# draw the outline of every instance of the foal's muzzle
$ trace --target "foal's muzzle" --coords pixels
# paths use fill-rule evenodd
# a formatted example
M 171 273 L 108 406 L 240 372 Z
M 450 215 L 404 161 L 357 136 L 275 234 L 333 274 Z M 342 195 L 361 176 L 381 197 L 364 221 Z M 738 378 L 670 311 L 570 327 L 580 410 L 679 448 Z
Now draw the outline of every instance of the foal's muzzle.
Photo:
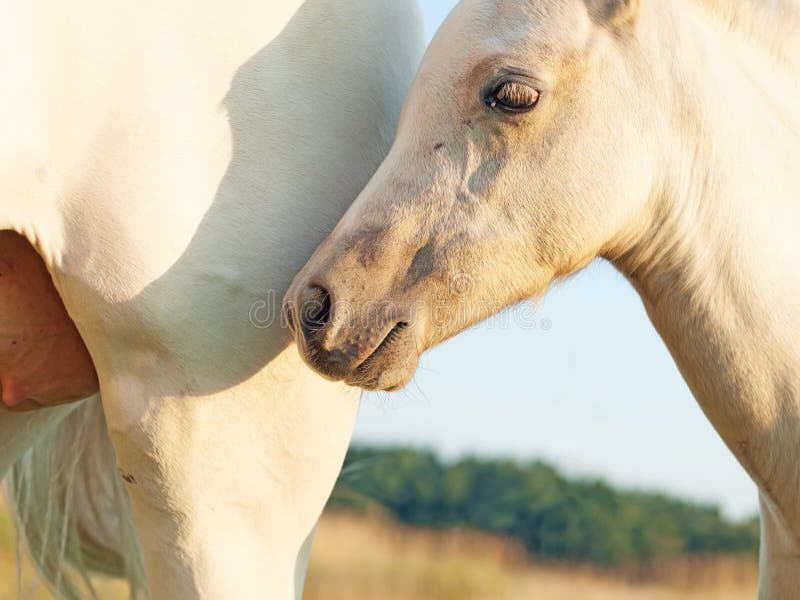
M 390 301 L 374 302 L 357 302 L 349 298 L 348 290 L 318 283 L 301 283 L 295 282 L 287 294 L 283 305 L 284 316 L 293 334 L 300 352 L 307 364 L 327 378 L 370 390 L 395 390 L 407 384 L 416 369 L 418 358 L 411 320 Z

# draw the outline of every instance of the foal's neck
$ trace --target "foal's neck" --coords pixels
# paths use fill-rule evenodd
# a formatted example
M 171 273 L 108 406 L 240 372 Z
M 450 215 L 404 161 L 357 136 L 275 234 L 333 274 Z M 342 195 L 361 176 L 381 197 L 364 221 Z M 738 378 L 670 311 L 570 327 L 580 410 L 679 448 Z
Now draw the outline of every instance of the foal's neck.
M 674 3 L 673 25 L 681 29 L 669 34 L 671 75 L 666 76 L 664 123 L 659 143 L 663 160 L 663 178 L 655 188 L 639 238 L 617 263 L 640 292 L 651 319 L 665 341 L 694 394 L 721 436 L 783 515 L 787 527 L 800 537 L 800 509 L 794 499 L 800 485 L 800 294 L 800 167 L 795 166 L 800 150 L 800 84 L 763 49 L 742 47 L 739 39 L 691 3 Z

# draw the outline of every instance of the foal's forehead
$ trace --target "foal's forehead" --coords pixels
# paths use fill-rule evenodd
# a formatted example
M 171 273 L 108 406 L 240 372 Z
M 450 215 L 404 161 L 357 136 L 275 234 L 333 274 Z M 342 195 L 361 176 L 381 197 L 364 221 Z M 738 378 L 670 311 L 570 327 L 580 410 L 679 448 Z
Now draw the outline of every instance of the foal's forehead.
M 433 44 L 449 50 L 449 55 L 473 55 L 506 52 L 510 54 L 534 53 L 540 49 L 551 53 L 570 52 L 584 47 L 592 29 L 592 24 L 583 0 L 462 0 L 444 24 Z
M 485 86 L 500 73 L 512 71 L 526 72 L 543 83 L 556 81 L 566 65 L 581 60 L 592 36 L 593 26 L 586 9 L 585 0 L 462 0 L 448 17 L 429 47 L 409 97 L 412 105 L 428 114 L 447 111 L 453 115 L 453 97 L 461 98 L 465 108 L 477 98 Z

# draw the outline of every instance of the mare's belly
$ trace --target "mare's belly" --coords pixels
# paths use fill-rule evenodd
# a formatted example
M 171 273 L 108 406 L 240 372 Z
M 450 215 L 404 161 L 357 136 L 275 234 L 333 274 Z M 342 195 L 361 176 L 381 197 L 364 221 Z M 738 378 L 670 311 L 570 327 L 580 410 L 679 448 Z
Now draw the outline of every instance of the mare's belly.
M 26 410 L 80 400 L 96 392 L 98 387 L 96 374 L 89 353 L 67 313 L 41 258 L 27 240 L 14 232 L 0 231 L 0 400 L 0 406 L 15 410 Z

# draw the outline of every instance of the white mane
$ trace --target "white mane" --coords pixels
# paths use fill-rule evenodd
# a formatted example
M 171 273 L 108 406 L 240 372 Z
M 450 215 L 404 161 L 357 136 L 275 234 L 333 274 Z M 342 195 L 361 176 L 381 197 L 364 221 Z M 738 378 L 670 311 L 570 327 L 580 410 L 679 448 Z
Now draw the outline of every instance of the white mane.
M 690 0 L 696 4 L 711 11 L 733 31 L 764 46 L 781 62 L 794 70 L 800 70 L 800 0 Z

